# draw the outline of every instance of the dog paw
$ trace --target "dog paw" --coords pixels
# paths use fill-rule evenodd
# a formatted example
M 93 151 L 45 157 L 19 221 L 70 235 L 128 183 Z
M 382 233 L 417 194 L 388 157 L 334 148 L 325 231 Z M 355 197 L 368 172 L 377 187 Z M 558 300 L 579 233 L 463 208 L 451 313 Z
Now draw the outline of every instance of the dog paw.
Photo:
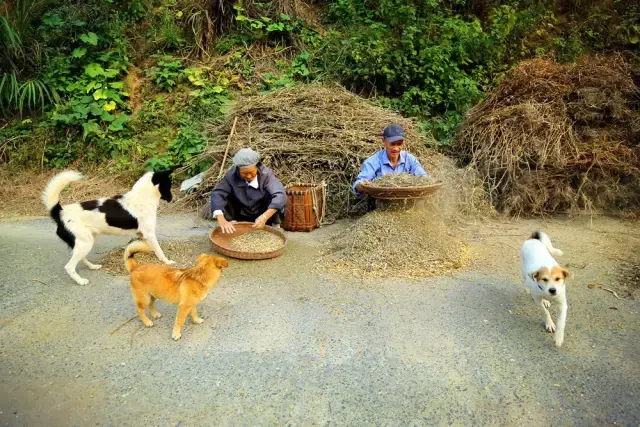
M 542 300 L 542 303 L 544 307 L 549 308 L 551 305 L 551 303 L 547 300 Z
M 153 321 L 152 321 L 149 319 L 144 320 L 143 318 L 142 322 L 143 322 L 145 326 L 149 327 L 153 327 L 154 325 Z
M 204 320 L 203 318 L 199 318 L 195 319 L 192 319 L 192 322 L 195 324 L 201 324 L 205 321 Z
M 552 322 L 550 323 L 546 323 L 545 326 L 545 330 L 548 332 L 555 332 L 556 328 L 555 324 Z
M 176 262 L 172 260 L 169 260 L 165 261 L 165 264 L 170 265 L 175 265 L 176 263 Z
M 556 333 L 554 337 L 555 345 L 558 348 L 562 346 L 564 340 L 564 336 Z
M 89 282 L 89 280 L 85 278 L 78 278 L 80 279 L 76 279 L 76 283 L 83 286 L 88 284 Z
M 181 337 L 181 332 L 179 331 L 173 331 L 172 336 L 173 340 L 179 340 Z
M 102 268 L 102 265 L 97 264 L 93 264 L 89 266 L 89 269 L 94 270 L 98 270 Z
M 158 312 L 154 313 L 151 315 L 156 319 L 157 319 L 161 318 L 162 314 Z

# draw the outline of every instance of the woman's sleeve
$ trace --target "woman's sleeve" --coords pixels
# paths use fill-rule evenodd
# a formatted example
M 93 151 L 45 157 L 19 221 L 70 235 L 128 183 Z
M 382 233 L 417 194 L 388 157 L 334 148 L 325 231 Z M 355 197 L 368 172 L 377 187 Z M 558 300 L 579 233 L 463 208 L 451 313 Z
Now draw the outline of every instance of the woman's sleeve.
M 287 198 L 284 187 L 280 182 L 272 171 L 267 175 L 265 182 L 265 188 L 267 192 L 271 195 L 271 201 L 268 209 L 275 209 L 279 211 L 283 210 L 285 207 Z
M 219 182 L 211 193 L 211 212 L 218 210 L 223 211 L 226 205 L 227 197 L 233 192 L 232 186 L 228 178 L 228 175 L 225 175 L 223 179 Z

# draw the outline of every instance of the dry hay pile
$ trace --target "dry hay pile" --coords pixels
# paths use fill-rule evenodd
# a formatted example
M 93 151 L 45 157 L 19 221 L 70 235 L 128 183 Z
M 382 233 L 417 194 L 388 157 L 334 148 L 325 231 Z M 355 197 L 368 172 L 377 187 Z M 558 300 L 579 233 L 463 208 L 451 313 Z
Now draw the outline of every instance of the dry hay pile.
M 324 268 L 350 273 L 360 277 L 425 277 L 446 275 L 467 265 L 469 261 L 468 248 L 454 235 L 446 231 L 447 229 L 437 215 L 426 210 L 399 211 L 395 210 L 376 210 L 360 218 L 347 229 L 333 236 L 322 255 L 319 264 Z
M 587 57 L 575 64 L 563 64 L 541 59 L 526 61 L 513 70 L 487 99 L 470 110 L 459 134 L 456 150 L 464 161 L 474 164 L 483 179 L 492 202 L 498 209 L 514 215 L 542 214 L 585 209 L 620 210 L 640 208 L 640 97 L 630 65 L 620 56 Z
M 467 206 L 470 200 L 481 201 L 483 197 L 471 176 L 456 168 L 453 162 L 427 147 L 429 141 L 417 128 L 414 122 L 347 91 L 341 87 L 314 84 L 282 89 L 276 92 L 242 98 L 222 122 L 208 128 L 209 144 L 204 153 L 195 162 L 212 161 L 212 166 L 207 170 L 204 182 L 196 193 L 186 197 L 185 202 L 204 201 L 217 182 L 233 122 L 237 118 L 236 128 L 232 138 L 225 169 L 229 166 L 231 157 L 242 147 L 250 147 L 259 152 L 265 165 L 273 169 L 284 185 L 300 182 L 317 184 L 323 181 L 327 183 L 327 217 L 331 219 L 341 218 L 353 213 L 362 212 L 365 204 L 356 200 L 351 189 L 365 159 L 382 148 L 381 135 L 385 126 L 391 123 L 399 123 L 404 127 L 406 138 L 406 149 L 417 157 L 431 174 L 447 183 L 451 192 L 441 192 L 454 202 Z

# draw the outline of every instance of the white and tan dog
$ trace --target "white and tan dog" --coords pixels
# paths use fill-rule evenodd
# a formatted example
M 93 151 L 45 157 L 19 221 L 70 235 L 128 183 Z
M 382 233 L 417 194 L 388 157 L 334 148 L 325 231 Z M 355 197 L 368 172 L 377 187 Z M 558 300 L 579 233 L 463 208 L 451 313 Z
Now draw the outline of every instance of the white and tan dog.
M 566 279 L 570 277 L 570 272 L 560 266 L 551 255 L 562 256 L 564 252 L 553 247 L 549 236 L 541 231 L 536 231 L 524 242 L 520 253 L 522 277 L 525 288 L 529 290 L 534 302 L 544 311 L 545 319 L 545 329 L 549 332 L 554 332 L 555 345 L 559 347 L 563 344 L 568 306 L 566 296 Z M 558 307 L 557 315 L 557 326 L 553 321 L 548 309 L 552 303 Z
M 57 234 L 73 251 L 71 258 L 65 266 L 66 273 L 79 285 L 86 285 L 88 280 L 79 276 L 76 270 L 77 264 L 82 261 L 89 269 L 95 270 L 102 267 L 88 261 L 86 257 L 92 249 L 96 236 L 104 234 L 113 235 L 139 235 L 148 242 L 158 258 L 166 264 L 175 264 L 164 255 L 155 235 L 157 211 L 161 199 L 172 202 L 170 172 L 149 172 L 143 175 L 126 194 L 60 206 L 59 197 L 62 190 L 72 182 L 80 180 L 83 176 L 78 172 L 69 170 L 59 173 L 51 179 L 43 193 L 43 201 L 51 216 L 57 225 Z

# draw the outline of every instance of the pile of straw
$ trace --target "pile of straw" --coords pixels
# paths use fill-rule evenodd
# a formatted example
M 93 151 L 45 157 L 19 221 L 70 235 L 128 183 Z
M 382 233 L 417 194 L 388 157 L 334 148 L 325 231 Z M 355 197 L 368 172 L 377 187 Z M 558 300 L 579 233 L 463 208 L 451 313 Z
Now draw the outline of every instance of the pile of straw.
M 604 57 L 587 57 L 575 64 L 567 65 L 541 59 L 526 61 L 513 70 L 487 99 L 470 110 L 460 131 L 455 150 L 464 162 L 473 164 L 483 179 L 492 204 L 500 210 L 513 215 L 536 215 L 587 209 L 608 211 L 640 208 L 640 97 L 630 66 L 621 56 Z
M 317 184 L 323 181 L 327 183 L 327 218 L 334 219 L 363 212 L 366 203 L 356 200 L 351 188 L 365 159 L 382 148 L 381 135 L 385 126 L 391 123 L 399 123 L 404 127 L 406 149 L 417 157 L 433 176 L 446 182 L 451 192 L 443 192 L 454 204 L 483 199 L 472 179 L 454 166 L 453 162 L 427 147 L 430 143 L 414 122 L 336 86 L 314 84 L 282 89 L 281 91 L 241 98 L 222 122 L 212 125 L 208 130 L 209 144 L 205 151 L 195 162 L 208 161 L 212 163 L 198 192 L 188 197 L 185 201 L 206 200 L 210 191 L 218 181 L 229 135 L 237 118 L 235 131 L 232 136 L 224 169 L 229 167 L 230 159 L 237 150 L 243 147 L 250 147 L 259 152 L 266 166 L 272 168 L 284 185 L 300 182 Z M 209 212 L 206 206 L 202 212 Z
M 470 259 L 468 249 L 454 233 L 450 232 L 437 214 L 424 210 L 399 211 L 395 210 L 377 210 L 363 216 L 347 229 L 335 235 L 329 242 L 318 264 L 323 268 L 364 278 L 369 277 L 425 277 L 446 275 L 466 266 Z

